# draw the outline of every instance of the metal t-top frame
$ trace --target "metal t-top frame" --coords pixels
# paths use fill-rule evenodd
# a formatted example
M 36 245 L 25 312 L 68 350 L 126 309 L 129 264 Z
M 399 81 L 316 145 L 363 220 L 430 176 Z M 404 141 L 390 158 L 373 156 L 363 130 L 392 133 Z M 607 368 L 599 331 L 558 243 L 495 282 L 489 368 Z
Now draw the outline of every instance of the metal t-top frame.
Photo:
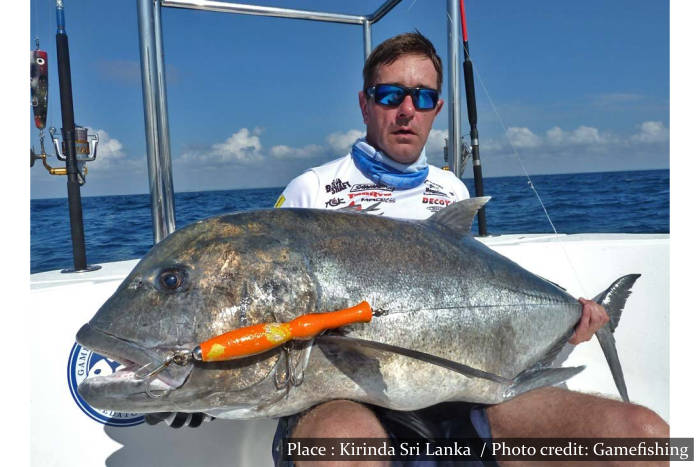
M 402 0 L 387 0 L 373 13 L 366 15 L 352 15 L 204 0 L 137 0 L 145 127 L 154 243 L 158 243 L 175 229 L 174 198 L 165 77 L 160 8 L 166 7 L 307 20 L 361 25 L 363 30 L 364 55 L 366 61 L 372 49 L 371 25 L 378 22 Z M 459 34 L 457 0 L 447 0 L 448 72 L 448 163 L 455 174 L 460 174 L 460 108 L 458 66 Z

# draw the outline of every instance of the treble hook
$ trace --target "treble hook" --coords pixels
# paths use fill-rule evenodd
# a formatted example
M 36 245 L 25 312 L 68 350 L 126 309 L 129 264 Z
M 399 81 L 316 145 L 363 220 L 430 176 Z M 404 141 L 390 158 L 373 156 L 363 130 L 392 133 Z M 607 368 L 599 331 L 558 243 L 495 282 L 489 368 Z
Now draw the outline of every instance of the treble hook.
M 293 364 L 291 354 L 291 352 L 288 348 L 286 353 L 287 357 L 287 366 L 289 374 L 289 383 L 292 386 L 297 387 L 301 385 L 304 379 L 304 371 L 302 367 L 300 379 L 297 375 L 297 370 L 298 364 L 293 366 L 291 365 Z
M 160 365 L 148 373 L 144 374 L 145 370 L 154 363 L 150 362 L 141 367 L 134 372 L 135 378 L 144 380 L 146 384 L 145 389 L 146 394 L 151 398 L 157 399 L 164 396 L 169 391 L 164 391 L 160 394 L 156 394 L 151 391 L 150 386 L 152 382 L 158 374 L 168 367 L 172 362 L 182 366 L 186 365 L 190 361 L 192 360 L 192 352 L 187 350 L 181 350 L 170 353 Z
M 289 353 L 287 344 L 280 347 L 284 354 L 285 361 L 285 365 L 284 376 L 282 380 L 280 377 L 281 372 L 278 363 L 275 373 L 274 381 L 276 389 L 280 390 L 284 388 L 289 391 L 290 370 L 289 361 Z
M 302 367 L 299 377 L 297 374 L 297 368 L 300 364 L 294 365 L 292 359 L 291 346 L 288 344 L 281 346 L 284 353 L 284 361 L 285 369 L 283 378 L 279 378 L 280 373 L 279 370 L 276 372 L 274 381 L 277 389 L 286 389 L 286 393 L 290 392 L 291 387 L 298 387 L 303 383 L 304 377 L 304 371 Z

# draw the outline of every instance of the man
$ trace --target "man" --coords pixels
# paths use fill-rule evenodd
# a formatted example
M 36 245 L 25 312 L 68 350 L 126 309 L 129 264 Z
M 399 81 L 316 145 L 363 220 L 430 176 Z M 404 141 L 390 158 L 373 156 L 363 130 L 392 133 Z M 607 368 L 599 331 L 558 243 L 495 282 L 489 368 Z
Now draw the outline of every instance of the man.
M 364 121 L 367 126 L 367 136 L 354 144 L 350 153 L 344 157 L 307 171 L 290 182 L 277 202 L 276 207 L 337 208 L 366 208 L 378 202 L 372 213 L 402 218 L 423 219 L 451 203 L 470 197 L 466 187 L 454 174 L 428 164 L 424 148 L 434 119 L 444 105 L 439 96 L 442 79 L 440 58 L 435 54 L 430 55 L 401 52 L 413 50 L 416 46 L 413 42 L 417 34 L 398 36 L 391 47 L 379 46 L 370 57 L 364 71 L 365 86 L 358 97 Z M 397 49 L 401 57 L 393 61 Z
M 442 79 L 442 64 L 431 42 L 417 32 L 395 36 L 379 45 L 368 58 L 363 71 L 364 86 L 357 96 L 368 134 L 353 145 L 350 154 L 305 172 L 290 182 L 276 203 L 276 207 L 301 207 L 358 210 L 395 217 L 423 219 L 447 205 L 469 196 L 465 186 L 452 174 L 427 164 L 424 148 L 433 122 L 443 105 L 439 95 Z M 531 391 L 504 403 L 487 407 L 453 403 L 404 414 L 345 400 L 330 401 L 280 422 L 273 451 L 280 446 L 282 437 L 310 438 L 337 437 L 350 438 L 404 436 L 406 427 L 417 433 L 427 430 L 435 437 L 469 437 L 477 435 L 483 438 L 550 437 L 668 437 L 668 426 L 658 415 L 643 407 L 557 388 L 550 387 Z M 574 344 L 589 340 L 609 319 L 603 307 L 591 300 L 579 299 L 583 307 L 582 317 L 570 342 Z

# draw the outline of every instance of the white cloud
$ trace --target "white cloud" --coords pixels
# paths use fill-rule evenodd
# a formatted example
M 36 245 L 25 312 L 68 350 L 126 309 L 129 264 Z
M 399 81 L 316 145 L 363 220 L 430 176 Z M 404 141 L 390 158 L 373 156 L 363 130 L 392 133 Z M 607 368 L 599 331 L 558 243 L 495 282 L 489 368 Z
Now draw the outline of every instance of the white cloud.
M 438 153 L 442 156 L 444 152 L 444 147 L 446 143 L 446 139 L 448 138 L 448 130 L 438 130 L 434 129 L 431 130 L 426 143 L 426 152 L 429 154 L 434 154 Z
M 273 157 L 281 159 L 292 158 L 301 159 L 319 156 L 324 153 L 324 148 L 325 147 L 313 144 L 309 144 L 301 148 L 295 148 L 284 145 L 280 145 L 274 146 L 270 149 L 270 153 Z
M 261 153 L 262 145 L 259 137 L 255 132 L 251 133 L 247 128 L 243 128 L 233 134 L 224 143 L 216 143 L 212 145 L 210 155 L 216 157 L 218 156 L 222 162 L 229 162 L 233 161 L 244 162 L 250 162 L 260 160 L 262 157 Z
M 642 143 L 657 143 L 667 141 L 669 137 L 669 131 L 662 122 L 654 121 L 640 123 L 638 132 L 632 135 L 617 134 L 589 126 L 582 125 L 570 131 L 565 130 L 558 126 L 547 129 L 542 137 L 526 127 L 513 127 L 507 129 L 506 136 L 515 149 L 537 149 L 563 150 L 571 148 L 599 151 L 608 146 L 631 145 Z M 492 143 L 492 150 L 498 150 L 502 146 L 498 142 Z
M 511 143 L 516 148 L 533 148 L 539 146 L 542 140 L 529 129 L 522 127 L 509 127 L 506 132 L 507 137 Z
M 560 127 L 556 126 L 546 131 L 546 140 L 551 144 L 556 145 L 560 145 L 566 142 L 566 136 L 564 131 Z
M 668 129 L 660 122 L 648 121 L 639 125 L 638 130 L 634 135 L 617 134 L 594 127 L 583 125 L 568 131 L 556 125 L 540 134 L 526 127 L 511 127 L 506 130 L 506 138 L 482 140 L 481 145 L 482 151 L 487 151 L 492 154 L 509 153 L 511 144 L 517 151 L 537 151 L 541 155 L 560 156 L 602 154 L 625 146 L 630 148 L 643 143 L 663 142 L 668 140 Z M 326 136 L 322 144 L 309 144 L 299 147 L 283 144 L 279 144 L 266 148 L 262 139 L 263 130 L 259 128 L 249 129 L 242 127 L 225 140 L 202 149 L 191 149 L 178 158 L 179 163 L 194 163 L 215 168 L 222 164 L 260 165 L 272 161 L 294 161 L 298 164 L 309 158 L 309 165 L 341 156 L 349 151 L 351 145 L 365 133 L 356 129 L 334 132 Z M 440 167 L 443 163 L 445 141 L 449 132 L 445 129 L 432 129 L 425 146 L 429 162 Z M 110 144 L 111 151 L 118 157 L 122 146 L 114 139 Z M 464 135 L 466 144 L 469 144 L 468 135 Z
M 570 139 L 572 143 L 577 144 L 602 143 L 606 141 L 600 134 L 598 129 L 596 128 L 584 126 L 580 126 L 572 132 Z
M 426 142 L 425 148 L 428 162 L 434 165 L 439 166 L 444 165 L 444 152 L 445 142 L 448 135 L 448 130 L 440 130 L 432 129 Z
M 323 145 L 311 144 L 300 147 L 294 147 L 287 145 L 276 145 L 266 149 L 261 138 L 263 131 L 259 126 L 252 130 L 241 128 L 235 132 L 223 142 L 215 143 L 208 147 L 190 149 L 177 158 L 178 162 L 188 164 L 197 164 L 201 166 L 216 166 L 233 163 L 243 165 L 258 165 L 270 159 L 308 159 L 318 157 L 330 152 L 329 144 Z M 347 138 L 356 130 L 352 130 L 345 134 L 335 133 L 326 138 L 337 146 L 343 138 Z
M 596 128 L 582 125 L 572 131 L 566 131 L 557 126 L 546 131 L 543 143 L 546 145 L 556 146 L 571 145 L 605 144 L 613 142 L 618 139 L 609 134 L 603 134 Z
M 352 129 L 345 132 L 334 132 L 327 136 L 326 141 L 332 151 L 339 154 L 345 153 L 349 151 L 355 141 L 365 135 L 365 132 L 357 129 Z
M 648 121 L 642 123 L 639 127 L 639 132 L 631 136 L 632 142 L 649 143 L 663 142 L 669 140 L 669 131 L 662 122 L 656 121 Z
M 99 129 L 96 132 L 99 139 L 98 148 L 102 160 L 112 160 L 124 158 L 125 156 L 122 143 L 116 138 L 111 138 L 105 130 Z M 94 130 L 89 129 L 88 134 L 94 133 Z
M 87 162 L 88 171 L 100 171 L 113 169 L 117 168 L 122 169 L 131 169 L 142 164 L 138 161 L 128 158 L 123 149 L 122 143 L 117 139 L 111 137 L 105 130 L 99 129 L 93 129 L 88 127 L 88 135 L 96 134 L 98 136 L 97 155 L 95 161 Z
M 241 128 L 223 142 L 213 144 L 209 148 L 202 150 L 193 149 L 184 153 L 180 158 L 183 162 L 212 163 L 227 163 L 236 162 L 244 164 L 258 162 L 263 159 L 262 148 L 263 147 L 259 136 L 261 131 L 258 127 L 251 132 L 246 128 Z

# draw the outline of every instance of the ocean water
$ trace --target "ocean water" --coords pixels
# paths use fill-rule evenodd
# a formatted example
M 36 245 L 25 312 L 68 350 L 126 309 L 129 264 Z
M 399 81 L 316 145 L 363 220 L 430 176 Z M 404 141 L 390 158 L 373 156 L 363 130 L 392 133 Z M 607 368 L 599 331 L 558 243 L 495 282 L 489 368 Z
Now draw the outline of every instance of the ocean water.
M 613 233 L 669 233 L 669 170 L 642 171 L 544 175 L 531 176 L 532 183 L 539 194 L 558 233 L 608 232 Z M 89 264 L 139 258 L 149 250 L 153 243 L 149 194 L 82 198 L 86 251 Z M 488 234 L 525 233 L 547 233 L 553 230 L 533 190 L 524 176 L 485 178 L 484 193 L 493 197 L 486 207 Z M 67 198 L 31 200 L 31 273 L 73 267 L 73 261 Z M 178 228 L 203 218 L 231 212 L 271 207 L 284 187 L 271 188 L 175 193 L 176 223 Z M 470 192 L 475 193 L 473 179 L 464 179 Z M 473 233 L 478 232 L 474 222 Z

